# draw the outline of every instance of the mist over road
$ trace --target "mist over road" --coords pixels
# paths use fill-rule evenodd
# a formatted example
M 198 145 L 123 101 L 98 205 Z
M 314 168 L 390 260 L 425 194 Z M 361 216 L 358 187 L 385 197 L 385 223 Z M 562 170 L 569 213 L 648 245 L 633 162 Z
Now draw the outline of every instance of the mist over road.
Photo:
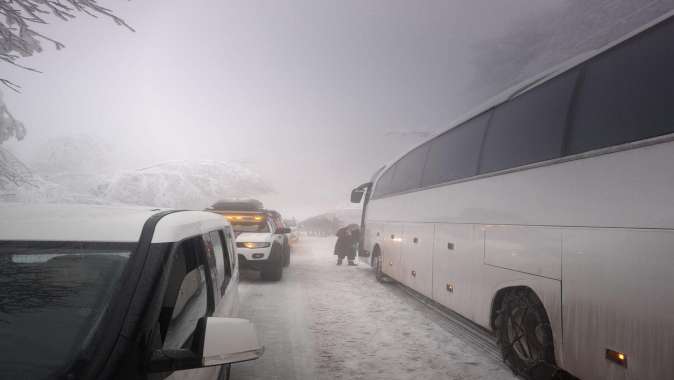
M 251 319 L 257 326 L 266 351 L 260 360 L 235 365 L 232 370 L 232 379 L 279 379 L 283 380 L 302 379 L 425 379 L 488 380 L 515 379 L 511 372 L 499 361 L 497 355 L 439 313 L 423 304 L 396 285 L 378 283 L 367 265 L 361 263 L 359 267 L 335 266 L 336 260 L 332 253 L 334 238 L 305 238 L 293 247 L 291 266 L 285 270 L 281 283 L 261 282 L 255 272 L 242 272 L 240 288 L 241 300 L 241 317 Z

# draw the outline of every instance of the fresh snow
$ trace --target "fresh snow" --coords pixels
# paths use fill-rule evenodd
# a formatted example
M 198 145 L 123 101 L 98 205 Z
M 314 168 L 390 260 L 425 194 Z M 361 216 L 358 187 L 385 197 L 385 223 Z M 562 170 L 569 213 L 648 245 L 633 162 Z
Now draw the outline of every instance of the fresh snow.
M 487 349 L 439 313 L 413 298 L 396 284 L 377 282 L 368 266 L 362 263 L 358 267 L 336 266 L 333 252 L 334 238 L 304 238 L 293 247 L 291 264 L 280 282 L 264 282 L 258 279 L 257 273 L 244 271 L 241 276 L 240 291 L 241 316 L 252 320 L 256 325 L 266 350 L 262 358 L 256 361 L 233 365 L 231 377 L 241 380 L 253 379 L 398 380 L 422 379 L 427 380 L 512 380 L 517 379 L 492 350 Z

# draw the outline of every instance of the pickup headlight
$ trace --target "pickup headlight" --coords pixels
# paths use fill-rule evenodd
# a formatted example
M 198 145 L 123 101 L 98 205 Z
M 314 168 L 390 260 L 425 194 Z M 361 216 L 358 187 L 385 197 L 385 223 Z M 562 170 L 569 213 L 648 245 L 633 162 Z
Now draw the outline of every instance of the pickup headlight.
M 266 248 L 270 246 L 270 242 L 237 242 L 237 247 L 252 249 L 259 248 Z

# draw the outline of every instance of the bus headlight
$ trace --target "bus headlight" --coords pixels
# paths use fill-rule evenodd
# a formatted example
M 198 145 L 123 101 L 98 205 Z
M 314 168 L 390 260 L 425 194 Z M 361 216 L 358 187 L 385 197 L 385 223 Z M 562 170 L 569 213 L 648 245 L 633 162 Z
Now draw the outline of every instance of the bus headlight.
M 270 246 L 270 242 L 237 242 L 237 247 L 244 248 L 252 249 L 261 248 L 266 248 Z

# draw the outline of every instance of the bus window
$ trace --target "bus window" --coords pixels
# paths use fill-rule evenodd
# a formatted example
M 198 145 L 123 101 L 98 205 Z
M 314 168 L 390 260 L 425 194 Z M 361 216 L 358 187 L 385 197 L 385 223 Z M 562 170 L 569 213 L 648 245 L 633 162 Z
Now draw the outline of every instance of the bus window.
M 662 135 L 674 132 L 674 22 L 670 21 L 590 61 L 585 68 L 584 79 L 574 107 L 574 119 L 570 133 L 567 154 L 574 154 Z
M 480 165 L 480 173 L 487 173 L 547 160 L 557 158 L 561 156 L 568 109 L 578 75 L 578 71 L 572 71 L 548 82 L 498 107 L 495 111 L 488 128 Z
M 436 138 L 432 141 L 428 158 L 423 175 L 422 186 L 429 186 L 476 175 L 477 170 L 480 148 L 490 113 L 486 112 Z
M 392 181 L 390 189 L 392 193 L 397 193 L 418 188 L 421 186 L 421 179 L 429 148 L 429 144 L 424 144 L 404 156 L 396 165 L 396 169 Z
M 395 165 L 387 169 L 385 173 L 379 179 L 376 184 L 375 191 L 373 197 L 374 198 L 380 197 L 391 193 L 390 189 L 394 171 L 395 169 Z

